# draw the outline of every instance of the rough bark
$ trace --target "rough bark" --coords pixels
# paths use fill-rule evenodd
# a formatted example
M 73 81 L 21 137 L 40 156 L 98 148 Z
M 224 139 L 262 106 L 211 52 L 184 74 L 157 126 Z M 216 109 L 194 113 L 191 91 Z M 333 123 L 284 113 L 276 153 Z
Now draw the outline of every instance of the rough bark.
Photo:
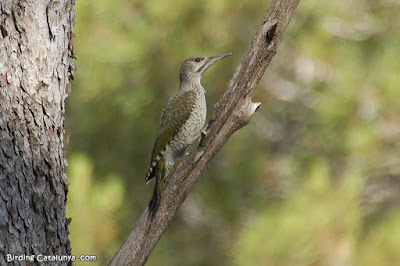
M 0 4 L 0 265 L 6 265 L 6 254 L 21 255 L 70 255 L 71 251 L 68 235 L 68 223 L 65 214 L 68 188 L 65 168 L 67 164 L 65 156 L 64 118 L 65 104 L 70 88 L 70 81 L 74 69 L 73 52 L 74 0 L 2 0 Z M 26 264 L 14 260 L 15 264 Z M 67 264 L 67 262 L 57 262 L 57 264 Z
M 217 104 L 207 129 L 207 134 L 202 140 L 198 148 L 184 161 L 173 170 L 163 192 L 160 204 L 155 214 L 149 215 L 149 208 L 145 210 L 125 242 L 112 261 L 110 265 L 143 265 L 166 229 L 170 221 L 206 168 L 208 163 L 221 148 L 232 134 L 239 129 L 249 123 L 251 117 L 258 109 L 261 103 L 252 103 L 251 98 L 256 87 L 273 57 L 300 0 L 273 0 L 247 52 L 227 86 L 226 92 Z

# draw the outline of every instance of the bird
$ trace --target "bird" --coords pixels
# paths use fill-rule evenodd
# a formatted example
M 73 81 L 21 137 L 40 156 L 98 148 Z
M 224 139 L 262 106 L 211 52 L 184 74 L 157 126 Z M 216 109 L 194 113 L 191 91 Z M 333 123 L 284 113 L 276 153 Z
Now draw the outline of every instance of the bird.
M 206 105 L 205 90 L 201 84 L 202 77 L 206 70 L 217 62 L 231 55 L 233 53 L 227 53 L 209 57 L 199 56 L 190 57 L 184 60 L 179 71 L 180 83 L 179 89 L 169 100 L 166 107 L 163 110 L 161 118 L 161 125 L 153 148 L 150 162 L 150 166 L 145 179 L 147 185 L 154 177 L 156 182 L 153 195 L 149 205 L 150 209 L 154 212 L 158 207 L 161 199 L 164 183 L 172 169 L 176 159 L 183 157 L 187 148 L 200 136 L 205 123 L 207 110 Z

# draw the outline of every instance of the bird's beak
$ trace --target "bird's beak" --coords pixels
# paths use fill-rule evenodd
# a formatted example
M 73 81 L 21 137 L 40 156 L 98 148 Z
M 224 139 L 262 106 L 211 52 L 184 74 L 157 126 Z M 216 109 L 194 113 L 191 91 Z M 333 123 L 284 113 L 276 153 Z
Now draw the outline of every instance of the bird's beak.
M 208 66 L 207 68 L 212 65 L 221 60 L 224 58 L 228 57 L 229 56 L 233 54 L 231 53 L 225 53 L 227 54 L 222 54 L 211 57 L 208 58 Z
M 231 53 L 225 53 L 227 54 L 222 54 L 210 57 L 208 57 L 206 61 L 202 67 L 198 70 L 198 72 L 202 72 L 202 74 L 211 66 L 222 59 L 227 57 L 233 54 Z
M 210 61 L 211 59 L 214 63 L 222 59 L 231 55 L 233 54 L 231 53 L 225 53 L 227 54 L 222 54 L 211 57 L 210 56 Z

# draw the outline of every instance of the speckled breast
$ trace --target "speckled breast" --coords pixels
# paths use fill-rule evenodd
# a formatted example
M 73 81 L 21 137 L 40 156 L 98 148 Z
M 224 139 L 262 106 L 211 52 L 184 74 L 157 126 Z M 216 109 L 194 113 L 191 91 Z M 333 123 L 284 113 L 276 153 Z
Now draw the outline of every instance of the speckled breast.
M 174 139 L 171 144 L 172 147 L 175 147 L 175 151 L 179 157 L 183 156 L 182 152 L 184 152 L 188 146 L 192 143 L 198 138 L 203 127 L 205 123 L 206 117 L 206 101 L 204 93 L 199 91 L 197 94 L 197 98 L 196 102 L 188 119 L 179 131 Z

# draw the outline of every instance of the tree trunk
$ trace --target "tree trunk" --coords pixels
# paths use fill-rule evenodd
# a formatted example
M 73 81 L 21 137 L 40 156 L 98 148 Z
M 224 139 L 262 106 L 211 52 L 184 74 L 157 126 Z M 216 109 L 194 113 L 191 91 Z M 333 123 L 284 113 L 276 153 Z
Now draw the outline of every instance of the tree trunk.
M 37 259 L 44 258 L 36 255 L 70 255 L 71 251 L 68 235 L 68 221 L 65 216 L 68 187 L 65 171 L 66 167 L 64 125 L 65 102 L 70 90 L 70 81 L 74 69 L 73 52 L 74 0 L 1 0 L 0 5 L 0 265 L 5 265 L 7 260 L 12 260 L 17 264 L 26 264 L 18 260 L 29 261 L 33 256 Z M 55 264 L 69 264 L 65 259 Z
M 163 190 L 159 206 L 155 213 L 151 213 L 147 207 L 123 245 L 113 259 L 110 265 L 143 265 L 166 229 L 169 222 L 174 216 L 186 197 L 205 170 L 210 161 L 222 147 L 231 135 L 242 127 L 248 124 L 253 114 L 259 109 L 260 103 L 253 103 L 251 98 L 255 89 L 276 52 L 289 23 L 300 0 L 273 0 L 251 44 L 231 80 L 227 85 L 227 89 L 221 100 L 217 103 L 212 117 L 206 130 L 207 134 L 201 141 L 199 147 L 190 154 L 183 162 L 173 169 Z

